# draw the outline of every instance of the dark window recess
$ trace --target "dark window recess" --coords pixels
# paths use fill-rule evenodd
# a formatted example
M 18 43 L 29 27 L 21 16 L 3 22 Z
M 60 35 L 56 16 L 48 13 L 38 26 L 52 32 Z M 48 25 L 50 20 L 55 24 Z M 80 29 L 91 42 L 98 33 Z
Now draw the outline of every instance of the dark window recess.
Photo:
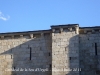
M 49 66 L 51 69 L 51 64 Z
M 66 52 L 66 48 L 65 46 L 65 50 Z
M 12 60 L 12 56 L 11 54 L 11 58 Z
M 71 57 L 68 58 L 71 60 Z
M 97 55 L 97 43 L 95 43 L 95 55 Z
M 89 38 L 88 39 L 89 41 Z
M 30 61 L 31 59 L 32 48 L 30 46 Z
M 98 70 L 97 69 L 96 74 L 100 74 L 100 71 Z
M 80 44 L 80 39 L 79 42 Z
M 15 66 L 12 68 L 16 69 Z
M 50 57 L 50 53 L 49 51 L 49 55 Z

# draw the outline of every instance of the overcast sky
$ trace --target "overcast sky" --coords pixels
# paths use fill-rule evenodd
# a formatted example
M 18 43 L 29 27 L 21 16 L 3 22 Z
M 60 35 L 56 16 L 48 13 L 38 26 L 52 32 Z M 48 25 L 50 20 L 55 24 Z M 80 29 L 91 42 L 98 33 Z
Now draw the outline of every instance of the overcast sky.
M 100 26 L 100 0 L 0 0 L 0 33 L 9 32 L 29 31 L 39 30 L 43 30 L 50 29 L 50 26 L 53 25 L 70 24 L 75 24 L 77 23 L 81 26 L 79 27 L 94 26 Z

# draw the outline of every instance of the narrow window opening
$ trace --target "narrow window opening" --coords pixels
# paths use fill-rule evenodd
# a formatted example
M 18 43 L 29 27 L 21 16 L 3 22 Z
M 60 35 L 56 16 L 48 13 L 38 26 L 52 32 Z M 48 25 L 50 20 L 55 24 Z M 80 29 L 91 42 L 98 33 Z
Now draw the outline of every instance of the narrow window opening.
M 65 46 L 65 50 L 66 52 L 66 48 Z
M 31 59 L 31 54 L 32 50 L 30 46 L 30 61 Z
M 49 51 L 49 55 L 50 57 L 50 53 Z
M 15 65 L 13 68 L 15 69 Z
M 12 60 L 12 56 L 11 54 L 11 58 Z
M 71 60 L 71 57 L 68 58 Z
M 97 55 L 97 43 L 95 43 L 95 55 Z
M 89 38 L 88 39 L 89 41 Z
M 49 66 L 51 69 L 51 64 Z
M 96 74 L 100 74 L 100 71 L 98 70 L 96 70 Z

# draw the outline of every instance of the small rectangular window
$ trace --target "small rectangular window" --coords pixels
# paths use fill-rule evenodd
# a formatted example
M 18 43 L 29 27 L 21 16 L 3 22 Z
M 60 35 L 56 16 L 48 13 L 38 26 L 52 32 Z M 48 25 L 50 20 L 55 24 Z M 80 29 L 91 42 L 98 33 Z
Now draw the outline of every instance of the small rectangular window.
M 12 68 L 16 69 L 15 66 Z
M 30 46 L 30 61 L 31 59 L 31 54 L 32 50 Z
M 51 64 L 49 66 L 51 69 Z
M 11 54 L 11 58 L 12 60 L 12 56 Z
M 68 58 L 71 60 L 71 57 Z
M 96 74 L 100 75 L 100 71 L 98 70 L 96 70 Z
M 49 51 L 49 55 L 50 57 L 50 53 Z
M 95 55 L 97 55 L 97 43 L 95 43 Z

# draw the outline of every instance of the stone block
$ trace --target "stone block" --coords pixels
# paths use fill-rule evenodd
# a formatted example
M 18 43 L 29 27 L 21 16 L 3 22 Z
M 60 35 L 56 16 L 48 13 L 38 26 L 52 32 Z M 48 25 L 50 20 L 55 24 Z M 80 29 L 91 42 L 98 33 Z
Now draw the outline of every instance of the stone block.
M 6 55 L 5 58 L 7 59 L 11 59 L 11 55 Z

